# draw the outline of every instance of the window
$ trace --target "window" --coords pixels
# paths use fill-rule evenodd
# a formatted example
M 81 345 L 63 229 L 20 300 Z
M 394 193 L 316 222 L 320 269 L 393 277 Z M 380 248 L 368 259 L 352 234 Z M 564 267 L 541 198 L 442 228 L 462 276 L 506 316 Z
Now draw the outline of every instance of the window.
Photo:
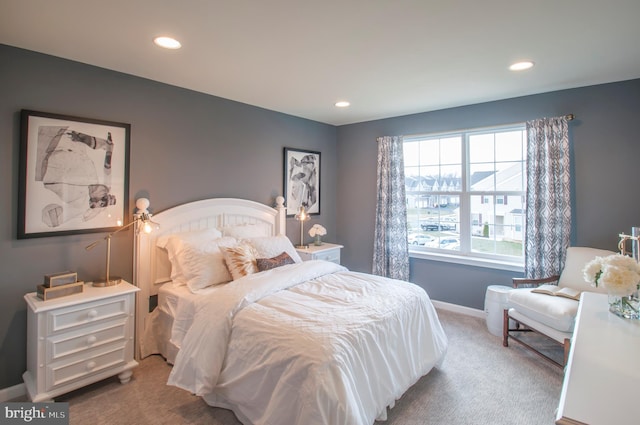
M 460 255 L 493 261 L 519 263 L 523 262 L 524 238 L 526 134 L 524 125 L 474 130 L 446 134 L 405 137 L 404 152 L 408 224 L 410 249 L 411 253 L 430 252 Z

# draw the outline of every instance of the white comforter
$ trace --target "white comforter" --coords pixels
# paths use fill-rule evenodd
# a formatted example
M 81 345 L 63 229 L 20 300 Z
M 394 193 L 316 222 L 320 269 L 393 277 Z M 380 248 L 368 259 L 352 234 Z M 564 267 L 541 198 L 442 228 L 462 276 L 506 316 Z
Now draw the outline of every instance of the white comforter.
M 168 383 L 202 396 L 209 404 L 232 409 L 243 424 L 370 425 L 377 419 L 386 419 L 386 409 L 422 376 L 443 360 L 448 342 L 425 290 L 413 284 L 350 271 L 341 266 L 326 261 L 306 261 L 251 275 L 222 286 L 207 294 L 191 300 L 189 306 L 179 306 L 172 339 L 180 349 Z

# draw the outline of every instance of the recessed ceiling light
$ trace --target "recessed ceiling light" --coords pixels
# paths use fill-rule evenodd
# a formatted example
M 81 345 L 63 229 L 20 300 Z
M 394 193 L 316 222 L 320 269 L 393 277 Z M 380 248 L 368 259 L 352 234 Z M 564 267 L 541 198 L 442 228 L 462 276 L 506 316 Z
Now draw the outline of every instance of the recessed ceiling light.
M 346 101 L 339 101 L 335 103 L 336 108 L 337 107 L 342 108 L 350 106 L 350 102 Z
M 530 61 L 521 61 L 523 62 L 519 62 L 512 64 L 509 68 L 510 70 L 515 71 L 520 71 L 528 69 L 533 67 L 534 63 Z
M 153 40 L 155 44 L 161 47 L 169 49 L 177 49 L 181 48 L 181 43 L 175 39 L 170 37 L 162 36 L 158 37 L 157 37 Z

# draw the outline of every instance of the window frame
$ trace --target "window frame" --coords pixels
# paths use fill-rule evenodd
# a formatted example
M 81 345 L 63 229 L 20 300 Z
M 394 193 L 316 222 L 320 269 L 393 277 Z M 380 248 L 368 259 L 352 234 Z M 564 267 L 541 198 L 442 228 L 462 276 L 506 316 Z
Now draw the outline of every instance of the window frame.
M 526 122 L 435 133 L 427 133 L 404 136 L 404 143 L 416 142 L 427 139 L 439 139 L 459 137 L 461 141 L 461 174 L 460 178 L 462 183 L 460 191 L 407 191 L 407 195 L 424 195 L 458 197 L 459 201 L 459 229 L 458 238 L 460 242 L 460 250 L 454 250 L 431 247 L 418 247 L 408 243 L 409 254 L 411 258 L 419 258 L 518 272 L 522 272 L 524 268 L 524 255 L 518 257 L 489 253 L 476 252 L 471 250 L 472 234 L 472 227 L 471 200 L 472 196 L 479 196 L 482 202 L 486 197 L 494 207 L 494 215 L 498 197 L 503 200 L 503 205 L 508 205 L 507 197 L 512 196 L 521 196 L 523 200 L 523 210 L 526 193 L 526 180 L 523 180 L 523 186 L 521 191 L 507 191 L 503 190 L 485 191 L 471 191 L 470 170 L 472 166 L 469 162 L 470 152 L 470 136 L 489 133 L 496 134 L 517 131 L 523 131 L 523 162 L 526 167 Z M 523 214 L 520 224 L 524 232 L 526 218 Z M 525 238 L 523 233 L 522 245 L 524 250 Z

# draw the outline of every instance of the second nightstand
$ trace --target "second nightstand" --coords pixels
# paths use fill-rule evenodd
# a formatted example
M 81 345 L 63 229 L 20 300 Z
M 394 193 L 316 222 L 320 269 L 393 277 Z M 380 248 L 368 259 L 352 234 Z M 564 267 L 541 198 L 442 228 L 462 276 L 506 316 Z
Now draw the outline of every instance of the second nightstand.
M 311 244 L 306 248 L 296 248 L 296 250 L 302 259 L 303 261 L 314 260 L 325 260 L 340 264 L 340 251 L 343 247 L 342 245 L 327 243 L 324 243 L 320 246 Z

